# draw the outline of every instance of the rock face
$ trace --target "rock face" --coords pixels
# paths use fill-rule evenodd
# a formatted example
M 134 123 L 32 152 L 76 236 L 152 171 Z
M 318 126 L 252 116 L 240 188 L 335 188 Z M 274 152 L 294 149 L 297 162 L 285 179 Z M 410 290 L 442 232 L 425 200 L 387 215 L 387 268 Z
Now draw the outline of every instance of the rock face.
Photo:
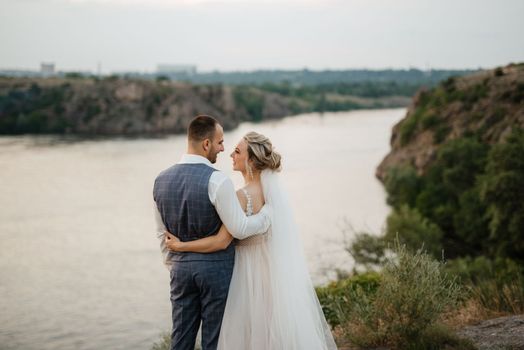
M 491 144 L 501 142 L 514 126 L 524 127 L 524 63 L 520 63 L 459 78 L 450 78 L 431 90 L 421 90 L 415 96 L 404 119 L 393 127 L 391 139 L 391 150 L 376 169 L 376 176 L 383 181 L 388 169 L 395 166 L 408 164 L 414 166 L 419 174 L 423 174 L 434 159 L 439 146 L 451 140 L 468 135 L 475 135 L 485 142 Z
M 290 102 L 286 97 L 257 90 L 243 95 L 244 99 L 239 101 L 235 98 L 238 93 L 233 87 L 218 85 L 195 85 L 165 81 L 109 78 L 104 79 L 16 78 L 0 78 L 0 134 L 39 133 L 66 133 L 90 135 L 152 135 L 178 133 L 184 133 L 190 120 L 197 114 L 209 114 L 217 118 L 226 129 L 234 128 L 242 121 L 254 120 L 253 111 L 254 105 L 259 119 L 281 118 L 291 113 L 289 106 Z
M 524 349 L 524 315 L 519 315 L 517 316 L 503 317 L 484 321 L 477 325 L 469 326 L 460 331 L 459 335 L 470 339 L 479 350 L 512 349 Z

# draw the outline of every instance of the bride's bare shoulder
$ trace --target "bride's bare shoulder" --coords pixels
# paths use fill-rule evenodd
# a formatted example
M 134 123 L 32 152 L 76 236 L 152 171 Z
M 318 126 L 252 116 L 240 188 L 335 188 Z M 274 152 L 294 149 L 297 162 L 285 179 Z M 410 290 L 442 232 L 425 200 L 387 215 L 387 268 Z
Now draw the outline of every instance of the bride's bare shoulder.
M 247 199 L 243 191 L 243 188 L 236 190 L 237 197 L 243 210 L 245 210 L 247 206 Z
M 252 199 L 255 211 L 261 207 L 264 203 L 264 199 L 263 190 L 260 183 L 255 183 L 247 186 L 246 188 L 248 192 Z

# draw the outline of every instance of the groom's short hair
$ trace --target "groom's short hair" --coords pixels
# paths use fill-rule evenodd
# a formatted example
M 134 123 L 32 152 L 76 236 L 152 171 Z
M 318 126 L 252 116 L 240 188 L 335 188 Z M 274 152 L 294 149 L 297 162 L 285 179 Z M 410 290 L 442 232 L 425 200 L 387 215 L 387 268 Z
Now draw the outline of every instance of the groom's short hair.
M 213 140 L 218 122 L 216 119 L 208 115 L 198 115 L 191 121 L 188 127 L 188 136 L 189 140 L 198 142 L 207 139 Z

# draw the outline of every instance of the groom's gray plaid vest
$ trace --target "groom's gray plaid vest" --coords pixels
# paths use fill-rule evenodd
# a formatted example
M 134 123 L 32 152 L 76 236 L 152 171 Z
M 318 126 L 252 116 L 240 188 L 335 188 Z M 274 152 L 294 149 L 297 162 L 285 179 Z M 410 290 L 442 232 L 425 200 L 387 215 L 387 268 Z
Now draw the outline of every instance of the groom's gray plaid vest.
M 214 206 L 210 201 L 208 192 L 209 180 L 215 169 L 205 164 L 198 163 L 194 164 L 177 164 L 165 170 L 156 178 L 153 193 L 155 201 L 162 218 L 165 227 L 182 241 L 190 241 L 206 237 L 217 233 L 222 224 L 221 220 Z M 172 261 L 215 260 L 233 259 L 234 255 L 234 247 L 232 243 L 226 250 L 206 254 L 185 252 L 172 252 L 168 253 L 168 259 Z

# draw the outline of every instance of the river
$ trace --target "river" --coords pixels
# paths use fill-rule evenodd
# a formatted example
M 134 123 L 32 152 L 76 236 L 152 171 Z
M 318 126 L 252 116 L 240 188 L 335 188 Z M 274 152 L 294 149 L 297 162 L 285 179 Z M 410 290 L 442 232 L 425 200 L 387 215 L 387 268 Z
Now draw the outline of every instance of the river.
M 47 136 L 21 136 L 17 137 L 0 137 L 0 345 L 2 349 L 76 350 L 99 349 L 149 349 L 170 326 L 169 276 L 161 261 L 154 230 L 152 184 L 157 173 L 178 161 L 186 146 L 185 135 L 155 139 L 110 139 L 84 140 Z M 351 239 L 352 229 L 379 233 L 389 210 L 382 185 L 374 178 L 375 168 L 388 151 L 391 127 L 405 115 L 405 108 L 301 115 L 259 124 L 245 123 L 225 134 L 226 151 L 220 154 L 216 166 L 231 176 L 237 187 L 243 182 L 239 173 L 232 173 L 229 154 L 244 133 L 255 130 L 268 136 L 283 157 L 282 179 L 290 194 L 313 280 L 319 285 L 334 277 L 334 269 L 351 269 L 351 259 L 344 250 L 344 239 Z

